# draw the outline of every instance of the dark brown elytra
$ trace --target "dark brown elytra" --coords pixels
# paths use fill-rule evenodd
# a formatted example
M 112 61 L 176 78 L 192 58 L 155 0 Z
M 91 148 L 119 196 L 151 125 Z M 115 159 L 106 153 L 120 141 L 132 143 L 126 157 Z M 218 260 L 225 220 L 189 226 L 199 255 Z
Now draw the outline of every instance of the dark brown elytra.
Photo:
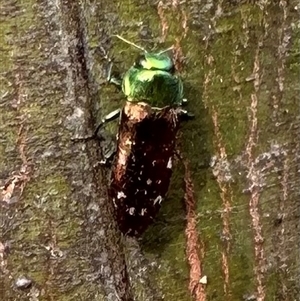
M 163 199 L 166 195 L 169 186 L 172 173 L 172 160 L 174 153 L 177 132 L 179 127 L 179 113 L 181 109 L 168 107 L 161 109 L 155 109 L 145 103 L 141 103 L 135 104 L 127 101 L 121 115 L 118 136 L 117 153 L 112 170 L 111 182 L 109 193 L 114 205 L 116 217 L 121 231 L 125 234 L 132 236 L 140 236 L 152 222 L 159 210 Z

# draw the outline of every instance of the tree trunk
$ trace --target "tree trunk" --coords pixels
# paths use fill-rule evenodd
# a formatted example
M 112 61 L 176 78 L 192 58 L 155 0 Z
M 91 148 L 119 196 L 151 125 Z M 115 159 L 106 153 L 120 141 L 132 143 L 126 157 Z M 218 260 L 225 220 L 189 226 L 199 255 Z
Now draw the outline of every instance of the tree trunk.
M 2 0 L 0 26 L 1 51 L 0 146 L 1 226 L 0 251 L 2 294 L 4 300 L 186 300 L 297 300 L 300 294 L 299 235 L 299 87 L 299 4 L 295 1 L 131 1 L 16 1 Z M 182 78 L 189 111 L 195 114 L 195 119 L 182 125 L 177 147 L 181 158 L 176 165 L 168 195 L 155 222 L 139 240 L 122 237 L 112 216 L 112 205 L 107 196 L 109 170 L 99 164 L 108 141 L 73 141 L 72 138 L 90 135 L 105 114 L 123 105 L 125 100 L 121 92 L 105 83 L 111 57 L 121 73 L 131 66 L 139 51 L 112 36 L 118 34 L 149 50 L 160 50 L 173 46 L 174 58 Z M 106 136 L 116 133 L 116 127 L 106 126 Z

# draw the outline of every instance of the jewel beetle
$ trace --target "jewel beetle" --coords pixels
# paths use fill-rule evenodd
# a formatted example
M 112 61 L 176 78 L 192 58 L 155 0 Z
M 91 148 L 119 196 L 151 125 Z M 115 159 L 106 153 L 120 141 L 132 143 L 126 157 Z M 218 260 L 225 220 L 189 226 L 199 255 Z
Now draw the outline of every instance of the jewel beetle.
M 108 115 L 103 121 L 105 122 L 119 116 L 119 127 L 117 137 L 117 143 L 116 154 L 112 165 L 109 192 L 109 197 L 113 203 L 116 219 L 120 229 L 125 234 L 131 236 L 140 236 L 154 220 L 168 191 L 172 172 L 172 163 L 175 150 L 176 138 L 182 116 L 189 114 L 182 109 L 183 97 L 183 87 L 181 79 L 175 73 L 175 68 L 172 59 L 166 54 L 167 50 L 156 53 L 150 53 L 138 46 L 118 36 L 122 40 L 143 50 L 143 52 L 137 59 L 133 65 L 125 74 L 122 80 L 122 90 L 127 99 L 123 108 Z

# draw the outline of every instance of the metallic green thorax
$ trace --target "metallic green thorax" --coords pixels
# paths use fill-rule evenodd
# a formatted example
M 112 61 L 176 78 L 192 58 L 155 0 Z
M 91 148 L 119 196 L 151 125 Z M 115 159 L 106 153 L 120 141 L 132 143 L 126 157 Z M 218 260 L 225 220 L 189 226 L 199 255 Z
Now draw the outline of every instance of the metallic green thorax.
M 126 73 L 123 79 L 122 85 L 122 89 L 128 100 L 132 102 L 145 102 L 154 107 L 176 106 L 181 104 L 183 96 L 183 91 L 181 79 L 174 74 L 174 66 L 170 57 L 163 53 L 154 54 L 152 53 L 144 53 Z

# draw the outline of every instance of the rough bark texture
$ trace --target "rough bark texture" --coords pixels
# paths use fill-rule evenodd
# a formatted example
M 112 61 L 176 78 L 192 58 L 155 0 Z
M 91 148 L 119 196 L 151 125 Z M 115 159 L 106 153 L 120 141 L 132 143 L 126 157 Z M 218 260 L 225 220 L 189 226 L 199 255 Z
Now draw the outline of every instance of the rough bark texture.
M 300 295 L 299 232 L 299 159 L 300 155 L 299 110 L 299 40 L 300 36 L 299 7 L 298 1 L 146 1 L 37 1 L 31 0 L 17 1 L 1 0 L 0 5 L 0 176 L 1 184 L 0 292 L 2 300 L 258 300 L 298 300 Z M 130 67 L 137 53 L 134 49 L 115 38 L 110 37 L 114 34 L 119 34 L 148 49 L 164 49 L 174 44 L 174 54 L 184 82 L 185 95 L 196 118 L 183 126 L 179 146 L 183 158 L 190 162 L 185 187 L 183 163 L 177 162 L 168 196 L 155 223 L 151 226 L 140 241 L 122 238 L 112 217 L 112 205 L 107 198 L 107 170 L 97 163 L 102 157 L 98 141 L 73 143 L 70 138 L 91 134 L 100 117 L 121 105 L 125 98 L 116 89 L 104 84 L 108 63 L 105 58 L 108 53 L 121 71 Z M 25 289 L 18 288 L 22 275 L 33 282 Z M 197 286 L 195 276 L 199 277 L 202 289 L 191 291 Z M 192 226 L 193 234 L 185 236 L 187 225 Z M 185 207 L 184 200 L 194 199 L 191 206 Z M 189 265 L 200 260 L 201 268 Z M 107 127 L 113 134 L 117 129 Z

